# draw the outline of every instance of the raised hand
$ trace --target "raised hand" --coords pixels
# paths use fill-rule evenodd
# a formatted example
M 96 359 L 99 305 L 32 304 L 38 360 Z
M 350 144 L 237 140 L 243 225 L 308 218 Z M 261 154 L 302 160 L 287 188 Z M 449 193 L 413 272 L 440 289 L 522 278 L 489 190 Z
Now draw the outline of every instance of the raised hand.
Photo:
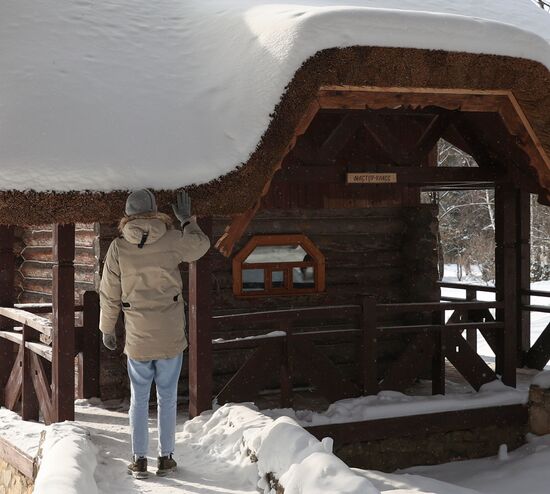
M 189 195 L 183 190 L 177 193 L 177 204 L 172 204 L 172 208 L 175 215 L 182 224 L 188 220 L 191 215 L 191 199 Z

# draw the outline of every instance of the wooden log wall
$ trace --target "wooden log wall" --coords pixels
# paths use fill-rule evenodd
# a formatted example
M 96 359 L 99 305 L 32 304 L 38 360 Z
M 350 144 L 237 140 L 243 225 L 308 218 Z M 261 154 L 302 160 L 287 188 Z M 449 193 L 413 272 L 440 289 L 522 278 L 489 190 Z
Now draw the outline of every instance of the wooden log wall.
M 53 234 L 51 225 L 16 229 L 17 271 L 16 275 L 17 297 L 17 303 L 51 303 L 52 289 L 52 270 L 53 266 L 52 247 Z M 94 247 L 95 232 L 93 224 L 76 224 L 75 292 L 77 299 L 85 290 L 94 290 L 94 273 L 96 262 Z
M 255 234 L 303 233 L 310 238 L 326 257 L 326 292 L 322 294 L 235 299 L 232 290 L 231 262 L 216 252 L 213 256 L 212 276 L 213 280 L 213 314 L 222 314 L 283 308 L 361 303 L 361 295 L 372 295 L 380 302 L 438 301 L 436 241 L 437 222 L 436 211 L 432 205 L 421 205 L 413 207 L 386 207 L 355 209 L 290 210 L 263 210 L 256 216 L 235 248 L 236 254 Z M 359 377 L 357 340 L 343 337 L 341 341 L 325 343 L 323 350 L 349 377 Z M 248 351 L 227 351 L 214 353 L 214 385 L 217 390 L 241 366 Z M 228 339 L 283 329 L 273 324 L 265 327 L 226 328 L 221 332 L 213 334 L 214 338 Z M 389 358 L 406 345 L 404 338 L 380 342 L 379 364 L 384 368 Z M 298 330 L 349 328 L 351 321 L 336 317 L 329 321 L 316 321 L 301 326 Z M 220 237 L 227 222 L 225 218 L 216 218 L 213 225 L 213 239 Z

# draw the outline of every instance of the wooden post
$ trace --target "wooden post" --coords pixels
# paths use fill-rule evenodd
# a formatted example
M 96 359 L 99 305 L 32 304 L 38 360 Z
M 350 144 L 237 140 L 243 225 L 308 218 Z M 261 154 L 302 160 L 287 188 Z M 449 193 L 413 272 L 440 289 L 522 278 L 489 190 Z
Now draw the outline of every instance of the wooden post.
M 445 327 L 445 311 L 435 311 L 432 316 L 432 323 L 441 326 L 440 330 L 433 333 L 434 343 L 434 350 L 432 358 L 432 395 L 445 395 Z
M 362 316 L 361 320 L 362 338 L 362 365 L 363 395 L 373 395 L 379 392 L 377 361 L 377 321 L 376 300 L 371 297 L 364 297 L 362 301 Z
M 99 319 L 99 297 L 96 291 L 86 291 L 83 295 L 83 308 L 82 351 L 78 354 L 79 376 L 78 390 L 80 398 L 85 398 L 100 397 L 100 384 L 99 380 L 100 368 L 100 342 Z
M 74 267 L 75 241 L 75 229 L 74 224 L 54 224 L 53 229 L 53 284 L 52 293 L 53 315 L 53 331 L 52 346 L 53 350 L 52 371 L 52 400 L 54 411 L 54 418 L 56 422 L 74 419 L 75 375 L 74 359 L 75 351 L 74 318 Z
M 15 282 L 14 284 L 15 272 L 14 237 L 14 227 L 2 225 L 0 228 L 0 307 L 13 307 L 15 299 Z M 0 406 L 5 404 L 4 393 L 5 387 L 15 361 L 14 347 L 12 342 L 4 339 L 0 339 Z M 13 328 L 12 322 L 5 318 L 0 318 L 0 329 L 5 330 Z
M 23 373 L 21 399 L 21 415 L 24 420 L 31 421 L 29 420 L 38 421 L 39 419 L 39 404 L 32 377 L 31 360 L 32 351 L 24 347 L 26 342 L 38 341 L 38 335 L 36 331 L 25 325 L 23 325 L 23 339 L 21 344 L 23 348 L 22 352 L 23 360 Z
M 211 249 L 202 258 L 197 261 L 190 263 L 189 270 L 189 413 L 191 419 L 212 407 L 212 392 L 213 386 L 212 365 L 211 306 Z M 198 223 L 206 235 L 211 236 L 212 221 L 209 216 Z
M 466 330 L 466 338 L 469 344 L 473 350 L 477 352 L 477 331 L 474 327 Z M 477 298 L 477 291 L 471 287 L 466 290 L 466 301 L 475 301 Z M 470 318 L 467 319 L 470 320 Z
M 294 353 L 292 321 L 288 320 L 282 320 L 279 325 L 279 329 L 286 332 L 286 337 L 282 339 L 281 346 L 280 386 L 281 390 L 280 403 L 281 408 L 292 408 L 293 404 L 293 370 L 292 372 Z
M 522 310 L 523 306 L 530 304 L 530 296 L 523 293 L 527 290 L 530 290 L 530 225 L 531 218 L 530 203 L 530 192 L 523 190 L 518 190 L 517 227 L 517 240 L 518 244 L 517 255 L 518 284 L 517 288 L 518 294 L 517 300 L 518 334 L 517 341 L 518 363 L 523 364 L 524 358 L 530 348 L 530 338 L 531 312 L 526 310 Z
M 504 384 L 515 387 L 516 383 L 517 345 L 518 326 L 517 307 L 518 292 L 517 271 L 517 246 L 516 242 L 517 236 L 517 191 L 512 183 L 504 183 L 495 187 L 495 235 L 496 245 L 495 256 L 497 300 L 504 302 L 504 309 L 497 310 L 497 320 L 504 322 L 504 328 L 500 339 L 501 343 L 502 355 L 497 357 L 497 373 L 501 373 Z

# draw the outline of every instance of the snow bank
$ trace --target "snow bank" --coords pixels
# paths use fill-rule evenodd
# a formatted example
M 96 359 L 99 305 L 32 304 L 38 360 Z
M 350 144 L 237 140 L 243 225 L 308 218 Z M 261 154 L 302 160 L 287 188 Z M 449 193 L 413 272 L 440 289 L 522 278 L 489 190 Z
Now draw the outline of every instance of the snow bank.
M 32 458 L 35 457 L 38 451 L 41 433 L 45 430 L 44 424 L 32 422 L 23 421 L 21 417 L 16 413 L 4 408 L 0 407 L 0 435 L 2 437 Z
M 42 459 L 35 483 L 34 494 L 98 494 L 98 489 L 94 477 L 94 473 L 97 465 L 96 450 L 92 443 L 86 430 L 69 422 L 50 425 L 47 429 L 44 443 L 42 447 Z
M 341 400 L 331 404 L 325 412 L 316 412 L 308 410 L 279 409 L 263 410 L 265 414 L 273 418 L 288 416 L 295 420 L 304 427 L 320 425 L 361 421 L 460 410 L 527 403 L 529 393 L 525 390 L 519 390 L 506 386 L 499 381 L 494 381 L 481 387 L 480 391 L 467 393 L 429 396 L 408 395 L 395 391 L 383 391 L 375 395 Z
M 302 63 L 321 49 L 356 45 L 435 49 L 525 57 L 550 66 L 550 16 L 528 0 L 495 0 L 450 2 L 445 0 L 305 0 L 274 2 L 254 0 L 116 0 L 98 3 L 91 0 L 19 0 L 2 3 L 0 19 L 0 142 L 3 189 L 68 190 L 114 190 L 146 186 L 170 189 L 189 184 L 209 181 L 246 162 L 270 123 L 270 116 L 293 75 Z
M 221 458 L 227 463 L 241 467 L 239 475 L 256 484 L 266 494 L 273 492 L 276 480 L 285 490 L 285 494 L 372 494 L 379 493 L 368 480 L 351 471 L 342 461 L 332 454 L 330 441 L 320 442 L 291 419 L 284 417 L 274 420 L 262 414 L 251 404 L 242 405 L 225 405 L 214 412 L 207 412 L 185 424 L 182 439 L 187 444 L 191 444 L 197 455 L 212 458 Z

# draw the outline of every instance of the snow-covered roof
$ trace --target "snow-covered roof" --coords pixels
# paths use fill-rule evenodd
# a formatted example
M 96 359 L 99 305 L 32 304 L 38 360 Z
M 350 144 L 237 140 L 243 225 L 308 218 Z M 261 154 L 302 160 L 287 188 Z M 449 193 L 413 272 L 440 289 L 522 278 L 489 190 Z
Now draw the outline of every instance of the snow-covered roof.
M 401 47 L 503 55 L 530 59 L 550 67 L 550 15 L 528 0 L 464 0 L 456 3 L 443 0 L 304 0 L 271 2 L 255 0 L 114 0 L 98 2 L 91 0 L 20 0 L 0 5 L 0 190 L 71 191 L 114 191 L 146 186 L 156 189 L 173 189 L 195 183 L 206 183 L 229 172 L 248 161 L 269 126 L 275 107 L 301 64 L 320 50 L 337 47 L 364 46 Z

